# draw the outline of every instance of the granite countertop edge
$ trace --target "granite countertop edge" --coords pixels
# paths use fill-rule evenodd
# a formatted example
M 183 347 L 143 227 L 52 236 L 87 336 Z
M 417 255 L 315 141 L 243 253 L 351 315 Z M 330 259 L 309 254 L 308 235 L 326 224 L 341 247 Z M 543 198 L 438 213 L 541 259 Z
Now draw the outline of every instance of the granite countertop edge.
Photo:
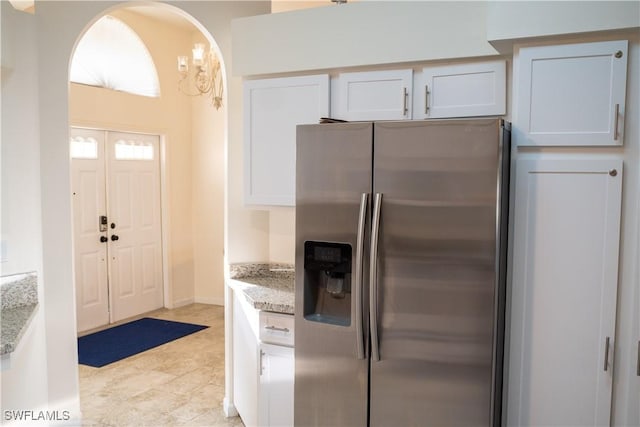
M 0 355 L 3 356 L 9 355 L 15 351 L 35 316 L 39 306 L 38 303 L 10 308 L 6 308 L 2 310 L 2 334 L 1 332 L 2 342 L 0 348 Z
M 278 264 L 254 264 L 252 265 L 242 265 L 234 271 L 233 265 L 231 271 L 231 277 L 228 281 L 229 286 L 233 289 L 242 293 L 254 309 L 285 314 L 294 314 L 294 302 L 295 298 L 293 266 Z
M 1 301 L 0 322 L 0 355 L 6 357 L 15 351 L 19 344 L 21 339 L 25 334 L 34 318 L 39 306 L 37 292 L 37 285 L 38 281 L 36 272 L 27 273 L 5 276 L 1 277 L 0 288 Z

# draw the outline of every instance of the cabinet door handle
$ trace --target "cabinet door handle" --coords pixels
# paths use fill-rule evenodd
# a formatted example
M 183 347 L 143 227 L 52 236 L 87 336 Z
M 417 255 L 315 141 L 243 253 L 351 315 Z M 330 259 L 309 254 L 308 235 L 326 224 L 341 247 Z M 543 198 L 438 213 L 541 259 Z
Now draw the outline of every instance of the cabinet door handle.
M 425 85 L 425 115 L 428 115 L 429 113 L 429 99 L 428 99 L 430 92 L 428 86 L 429 85 Z
M 605 344 L 604 366 L 604 371 L 606 371 L 608 370 L 609 360 L 609 351 L 610 341 L 610 337 L 606 337 Z
M 637 360 L 637 376 L 640 376 L 640 341 L 638 341 L 638 345 Z
M 408 113 L 408 92 L 407 88 L 403 88 L 403 114 L 405 117 Z
M 619 120 L 619 114 L 620 104 L 615 104 L 614 113 L 614 141 L 618 140 L 619 134 L 618 130 Z
M 259 361 L 259 375 L 262 376 L 263 372 L 263 356 L 265 355 L 264 351 L 260 350 Z
M 269 325 L 267 326 L 266 326 L 263 328 L 269 330 L 273 331 L 277 331 L 287 333 L 289 333 L 289 328 L 280 328 L 275 326 Z

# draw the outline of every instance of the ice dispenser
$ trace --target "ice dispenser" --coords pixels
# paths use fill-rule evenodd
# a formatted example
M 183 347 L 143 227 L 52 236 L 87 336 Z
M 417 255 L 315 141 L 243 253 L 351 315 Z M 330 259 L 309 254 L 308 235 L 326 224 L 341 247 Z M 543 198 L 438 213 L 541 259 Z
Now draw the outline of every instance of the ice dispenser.
M 330 242 L 306 241 L 304 245 L 304 317 L 308 320 L 344 326 L 349 326 L 351 319 L 351 266 L 352 248 L 349 244 Z

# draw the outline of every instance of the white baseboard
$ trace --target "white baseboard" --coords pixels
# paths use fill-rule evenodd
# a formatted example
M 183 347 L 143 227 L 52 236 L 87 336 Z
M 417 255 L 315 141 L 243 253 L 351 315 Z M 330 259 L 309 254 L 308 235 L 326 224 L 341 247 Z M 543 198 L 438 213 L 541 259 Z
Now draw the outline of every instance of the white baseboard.
M 227 418 L 232 417 L 238 416 L 239 415 L 237 410 L 232 402 L 226 396 L 223 400 L 223 411 L 225 415 Z
M 177 308 L 188 305 L 194 303 L 194 299 L 192 298 L 185 298 L 183 299 L 174 301 L 173 303 L 173 307 L 171 308 Z
M 196 303 L 209 304 L 213 305 L 224 306 L 224 297 L 196 297 L 195 300 Z

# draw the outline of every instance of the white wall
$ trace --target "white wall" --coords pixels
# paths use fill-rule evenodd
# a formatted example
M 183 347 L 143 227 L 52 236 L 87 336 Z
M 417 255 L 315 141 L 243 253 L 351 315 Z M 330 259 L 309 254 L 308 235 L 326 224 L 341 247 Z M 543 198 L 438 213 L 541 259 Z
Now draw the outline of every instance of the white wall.
M 225 105 L 219 110 L 215 109 L 209 97 L 194 97 L 192 101 L 192 115 L 191 119 L 192 137 L 192 225 L 194 264 L 194 302 L 224 305 L 224 217 L 225 157 Z M 201 34 L 192 37 L 192 43 L 198 42 L 207 43 Z
M 83 30 L 98 17 L 111 8 L 122 6 L 124 2 L 95 1 L 87 2 L 67 2 L 47 1 L 36 4 L 38 44 L 39 101 L 41 154 L 48 161 L 41 163 L 42 210 L 54 226 L 43 229 L 43 250 L 45 287 L 49 402 L 69 408 L 77 415 L 78 399 L 77 364 L 71 246 L 71 216 L 69 187 L 68 126 L 68 65 L 73 47 Z M 226 66 L 229 67 L 231 54 L 230 37 L 231 18 L 268 12 L 270 4 L 263 2 L 235 2 L 231 1 L 201 2 L 177 2 L 172 3 L 190 14 L 212 35 L 220 47 Z M 242 164 L 241 88 L 239 78 L 229 82 L 226 114 L 231 118 L 228 133 L 230 174 L 239 174 L 238 170 L 232 169 L 234 164 Z M 252 221 L 256 216 L 239 205 L 230 195 L 228 205 L 228 233 L 233 234 L 236 230 L 245 243 L 260 239 L 263 248 L 264 227 L 256 227 Z M 234 247 L 237 258 L 262 259 L 262 253 L 246 243 Z M 229 192 L 242 188 L 241 178 L 229 178 Z M 227 256 L 231 258 L 231 244 Z M 260 221 L 266 216 L 258 215 Z
M 486 2 L 390 1 L 358 2 L 238 19 L 233 22 L 233 49 L 234 53 L 233 70 L 234 75 L 252 75 L 406 62 L 496 55 L 497 51 L 486 41 Z
M 547 2 L 533 1 L 489 1 L 487 12 L 487 39 L 495 46 L 511 46 L 502 42 L 524 41 L 531 37 L 548 37 L 582 33 L 587 36 L 589 32 L 637 28 L 640 24 L 640 2 L 634 1 L 551 1 Z
M 636 1 L 444 1 L 366 1 L 322 7 L 323 2 L 293 2 L 285 1 L 274 1 L 272 9 L 279 14 L 238 19 L 233 24 L 235 58 L 233 68 L 234 75 L 256 75 L 419 61 L 489 56 L 499 53 L 510 53 L 514 41 L 524 42 L 532 37 L 555 37 L 567 34 L 579 34 L 635 28 L 640 27 L 640 4 Z M 305 51 L 313 51 L 314 55 L 307 55 Z
M 269 261 L 274 263 L 295 264 L 295 208 L 280 207 L 282 208 L 275 208 L 269 212 Z
M 2 75 L 2 232 L 3 253 L 1 267 L 2 275 L 18 273 L 39 269 L 41 264 L 41 250 L 40 193 L 39 170 L 40 163 L 38 139 L 37 92 L 35 21 L 34 17 L 26 13 L 15 11 L 8 2 L 3 2 L 2 49 L 3 56 Z M 10 52 L 9 58 L 4 56 L 5 50 Z
M 15 11 L 8 2 L 0 2 L 2 51 L 1 166 L 1 186 L 2 214 L 0 218 L 2 240 L 6 250 L 1 257 L 7 261 L 0 264 L 2 275 L 34 271 L 38 273 L 38 296 L 41 304 L 18 350 L 10 356 L 9 369 L 0 372 L 1 393 L 0 398 L 2 414 L 6 410 L 38 410 L 47 408 L 47 361 L 42 356 L 46 351 L 43 299 L 44 295 L 42 275 L 42 240 L 39 139 L 36 42 L 35 18 L 31 15 Z

